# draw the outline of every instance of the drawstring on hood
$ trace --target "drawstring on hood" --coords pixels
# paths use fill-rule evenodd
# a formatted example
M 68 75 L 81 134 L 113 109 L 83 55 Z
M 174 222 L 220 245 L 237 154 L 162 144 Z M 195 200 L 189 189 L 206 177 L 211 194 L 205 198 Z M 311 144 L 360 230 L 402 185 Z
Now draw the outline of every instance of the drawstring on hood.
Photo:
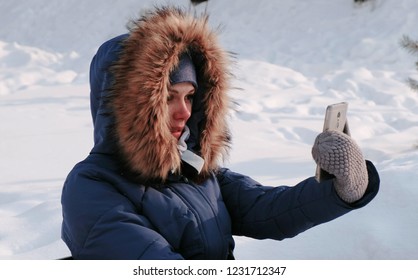
M 108 137 L 114 138 L 115 147 L 114 152 L 123 164 L 123 168 L 141 181 L 165 181 L 171 172 L 183 174 L 189 164 L 198 172 L 197 179 L 202 179 L 218 169 L 221 162 L 228 154 L 230 143 L 230 135 L 226 118 L 230 103 L 227 93 L 230 87 L 229 56 L 218 44 L 217 34 L 208 27 L 208 15 L 198 17 L 187 14 L 179 8 L 163 7 L 147 13 L 133 23 L 129 33 L 123 40 L 116 60 L 110 68 L 110 87 L 105 102 L 108 114 L 97 115 L 95 125 L 100 125 L 101 120 L 97 118 L 105 117 L 110 124 Z M 195 75 L 188 76 L 189 82 L 195 82 L 197 90 L 194 97 L 191 115 L 186 125 L 191 132 L 185 141 L 187 149 L 179 153 L 177 139 L 170 133 L 169 116 L 167 107 L 168 89 L 176 69 L 178 69 L 185 53 L 194 67 Z
M 179 151 L 181 155 L 181 159 L 189 165 L 194 168 L 197 173 L 200 173 L 202 169 L 204 164 L 204 159 L 189 150 L 187 150 L 187 145 L 186 141 L 187 141 L 190 135 L 190 129 L 186 126 L 185 125 L 184 131 L 180 138 L 177 146 Z

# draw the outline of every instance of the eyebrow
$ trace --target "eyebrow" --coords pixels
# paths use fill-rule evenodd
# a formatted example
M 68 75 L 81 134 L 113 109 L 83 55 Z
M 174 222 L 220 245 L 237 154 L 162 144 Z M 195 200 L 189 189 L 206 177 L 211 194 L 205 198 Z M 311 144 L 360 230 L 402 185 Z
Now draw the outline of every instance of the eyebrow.
M 168 91 L 179 94 L 179 91 L 171 87 L 170 88 L 169 86 Z M 188 94 L 193 92 L 194 94 L 196 91 L 194 88 L 192 89 L 188 92 L 186 93 Z

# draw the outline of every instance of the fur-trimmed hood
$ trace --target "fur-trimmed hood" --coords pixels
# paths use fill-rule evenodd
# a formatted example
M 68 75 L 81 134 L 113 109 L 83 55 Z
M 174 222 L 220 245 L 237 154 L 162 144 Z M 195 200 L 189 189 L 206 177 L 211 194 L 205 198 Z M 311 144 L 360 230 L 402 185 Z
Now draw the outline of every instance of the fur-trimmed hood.
M 229 56 L 218 44 L 217 34 L 209 28 L 207 14 L 200 17 L 189 15 L 179 8 L 163 7 L 146 13 L 140 19 L 133 21 L 127 36 L 122 37 L 116 60 L 111 63 L 110 72 L 111 81 L 105 103 L 110 114 L 104 114 L 112 120 L 107 127 L 112 133 L 105 137 L 113 137 L 116 142 L 115 150 L 129 171 L 145 180 L 153 180 L 164 181 L 170 172 L 181 173 L 182 164 L 176 140 L 170 132 L 167 105 L 168 90 L 170 73 L 177 66 L 180 54 L 187 52 L 191 55 L 197 71 L 198 89 L 193 102 L 192 115 L 187 123 L 191 134 L 186 146 L 205 160 L 200 176 L 205 176 L 217 169 L 221 161 L 227 154 L 230 142 L 230 136 L 226 118 L 229 107 L 229 100 L 227 94 L 230 85 Z M 96 116 L 95 129 L 98 121 Z

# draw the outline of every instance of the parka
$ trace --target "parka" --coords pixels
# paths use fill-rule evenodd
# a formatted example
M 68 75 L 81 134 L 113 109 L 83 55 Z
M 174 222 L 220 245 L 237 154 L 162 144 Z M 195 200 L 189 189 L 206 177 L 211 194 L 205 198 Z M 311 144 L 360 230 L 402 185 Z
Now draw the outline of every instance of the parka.
M 332 179 L 319 183 L 312 176 L 293 186 L 265 186 L 245 175 L 234 172 L 222 166 L 222 160 L 227 157 L 231 142 L 227 119 L 231 103 L 228 93 L 231 77 L 229 54 L 220 47 L 216 32 L 210 29 L 207 16 L 190 16 L 179 8 L 160 7 L 147 12 L 139 19 L 133 22 L 128 33 L 111 39 L 100 46 L 90 65 L 90 100 L 94 131 L 94 146 L 86 158 L 74 166 L 65 180 L 62 193 L 62 238 L 69 248 L 74 259 L 234 259 L 234 236 L 245 236 L 257 239 L 271 239 L 280 240 L 293 237 L 310 228 L 332 220 L 369 203 L 377 194 L 379 187 L 379 176 L 373 164 L 367 160 L 369 180 L 366 192 L 360 200 L 349 204 L 340 199 L 334 188 Z M 167 90 L 170 72 L 177 66 L 179 55 L 185 52 L 190 54 L 197 68 L 199 89 L 193 100 L 192 115 L 187 124 L 191 131 L 186 148 L 204 159 L 202 171 L 195 175 L 182 160 L 177 147 L 177 140 L 170 135 L 167 112 Z

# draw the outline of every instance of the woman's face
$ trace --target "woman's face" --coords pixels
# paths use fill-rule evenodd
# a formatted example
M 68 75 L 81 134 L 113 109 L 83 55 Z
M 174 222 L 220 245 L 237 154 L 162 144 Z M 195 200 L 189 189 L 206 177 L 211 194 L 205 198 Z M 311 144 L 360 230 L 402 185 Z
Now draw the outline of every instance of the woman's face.
M 179 139 L 183 131 L 187 121 L 191 117 L 192 103 L 195 92 L 195 88 L 191 83 L 187 82 L 182 82 L 173 85 L 169 87 L 168 92 L 168 109 L 170 120 L 170 130 L 173 136 L 177 139 Z

